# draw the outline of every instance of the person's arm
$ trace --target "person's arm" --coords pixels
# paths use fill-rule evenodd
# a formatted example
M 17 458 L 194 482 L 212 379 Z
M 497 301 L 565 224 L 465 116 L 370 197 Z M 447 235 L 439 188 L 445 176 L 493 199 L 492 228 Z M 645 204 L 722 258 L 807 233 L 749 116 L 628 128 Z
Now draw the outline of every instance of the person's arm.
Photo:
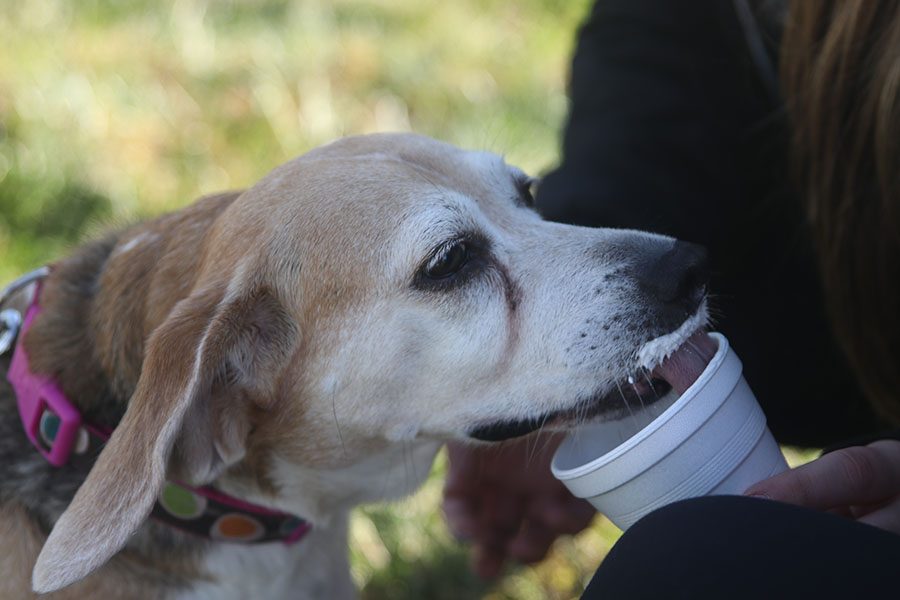
M 473 547 L 472 565 L 476 573 L 485 578 L 496 577 L 508 560 L 526 564 L 541 561 L 559 535 L 576 533 L 588 526 L 595 513 L 594 508 L 585 501 L 573 497 L 563 485 L 553 477 L 550 471 L 550 461 L 561 440 L 560 434 L 544 434 L 504 443 L 500 447 L 486 446 L 475 447 L 458 443 L 448 444 L 450 466 L 444 494 L 444 510 L 449 526 L 456 536 L 469 542 Z

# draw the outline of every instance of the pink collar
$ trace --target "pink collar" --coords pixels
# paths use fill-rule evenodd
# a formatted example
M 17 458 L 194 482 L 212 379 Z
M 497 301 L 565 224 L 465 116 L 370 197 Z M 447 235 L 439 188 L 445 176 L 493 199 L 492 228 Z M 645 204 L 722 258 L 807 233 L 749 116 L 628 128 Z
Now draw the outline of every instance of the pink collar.
M 83 421 L 81 415 L 53 379 L 32 373 L 22 340 L 40 311 L 39 301 L 41 284 L 39 280 L 19 333 L 7 377 L 15 391 L 20 415 L 28 438 L 51 465 L 62 468 L 68 466 L 89 469 L 112 432 Z M 311 525 L 301 518 L 237 499 L 209 486 L 193 487 L 169 480 L 165 485 L 152 511 L 151 516 L 180 530 L 215 540 L 250 543 L 280 541 L 286 544 L 297 543 L 311 529 Z

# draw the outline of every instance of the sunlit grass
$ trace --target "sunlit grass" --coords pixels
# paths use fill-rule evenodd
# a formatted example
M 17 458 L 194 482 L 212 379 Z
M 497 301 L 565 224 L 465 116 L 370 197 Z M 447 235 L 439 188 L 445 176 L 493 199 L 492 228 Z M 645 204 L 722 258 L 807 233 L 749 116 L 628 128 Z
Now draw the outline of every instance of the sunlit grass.
M 590 528 L 574 538 L 567 537 L 559 540 L 546 560 L 532 568 L 512 568 L 497 582 L 486 583 L 476 578 L 469 569 L 466 549 L 451 536 L 439 510 L 446 458 L 442 452 L 429 479 L 420 491 L 410 499 L 387 506 L 366 507 L 355 514 L 351 535 L 354 578 L 363 590 L 363 598 L 415 598 L 442 599 L 475 598 L 529 600 L 578 598 L 599 564 L 620 533 L 608 520 L 598 516 Z
M 281 162 L 340 136 L 377 131 L 415 130 L 466 147 L 492 149 L 532 172 L 545 169 L 557 160 L 559 131 L 565 112 L 565 78 L 576 26 L 587 7 L 587 1 L 535 0 L 516 2 L 362 0 L 244 1 L 33 0 L 0 4 L 0 35 L 6 50 L 0 56 L 0 277 L 8 278 L 18 270 L 53 257 L 72 236 L 40 227 L 39 220 L 60 211 L 75 219 L 127 220 L 180 207 L 204 193 L 249 185 Z M 94 212 L 65 204 L 72 188 L 87 190 L 109 200 Z

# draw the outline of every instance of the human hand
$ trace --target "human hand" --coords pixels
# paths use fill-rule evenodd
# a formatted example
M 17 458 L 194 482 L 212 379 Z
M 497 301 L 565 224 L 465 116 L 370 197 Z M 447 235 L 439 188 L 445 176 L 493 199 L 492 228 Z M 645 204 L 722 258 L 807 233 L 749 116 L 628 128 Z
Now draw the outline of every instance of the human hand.
M 575 534 L 588 526 L 596 510 L 585 501 L 574 497 L 550 472 L 550 463 L 554 452 L 563 438 L 560 434 L 507 442 L 500 446 L 486 447 L 452 443 L 448 444 L 450 467 L 445 487 L 443 508 L 449 525 L 454 534 L 469 541 L 473 547 L 472 567 L 478 575 L 485 578 L 497 577 L 508 558 L 526 564 L 541 561 L 559 534 Z
M 900 533 L 900 441 L 890 440 L 880 440 L 866 446 L 846 448 L 829 453 L 805 465 L 777 475 L 752 486 L 746 491 L 744 495 L 760 496 L 823 511 L 831 512 L 896 533 Z

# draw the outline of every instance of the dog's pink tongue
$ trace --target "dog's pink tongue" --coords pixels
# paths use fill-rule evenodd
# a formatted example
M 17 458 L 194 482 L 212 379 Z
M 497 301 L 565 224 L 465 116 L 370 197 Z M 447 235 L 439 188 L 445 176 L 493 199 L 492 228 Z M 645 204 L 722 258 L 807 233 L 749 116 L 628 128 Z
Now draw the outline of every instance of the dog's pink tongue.
M 717 343 L 704 332 L 698 332 L 693 335 L 653 371 L 653 376 L 663 379 L 672 386 L 679 396 L 685 392 L 697 379 L 705 369 L 717 351 Z

